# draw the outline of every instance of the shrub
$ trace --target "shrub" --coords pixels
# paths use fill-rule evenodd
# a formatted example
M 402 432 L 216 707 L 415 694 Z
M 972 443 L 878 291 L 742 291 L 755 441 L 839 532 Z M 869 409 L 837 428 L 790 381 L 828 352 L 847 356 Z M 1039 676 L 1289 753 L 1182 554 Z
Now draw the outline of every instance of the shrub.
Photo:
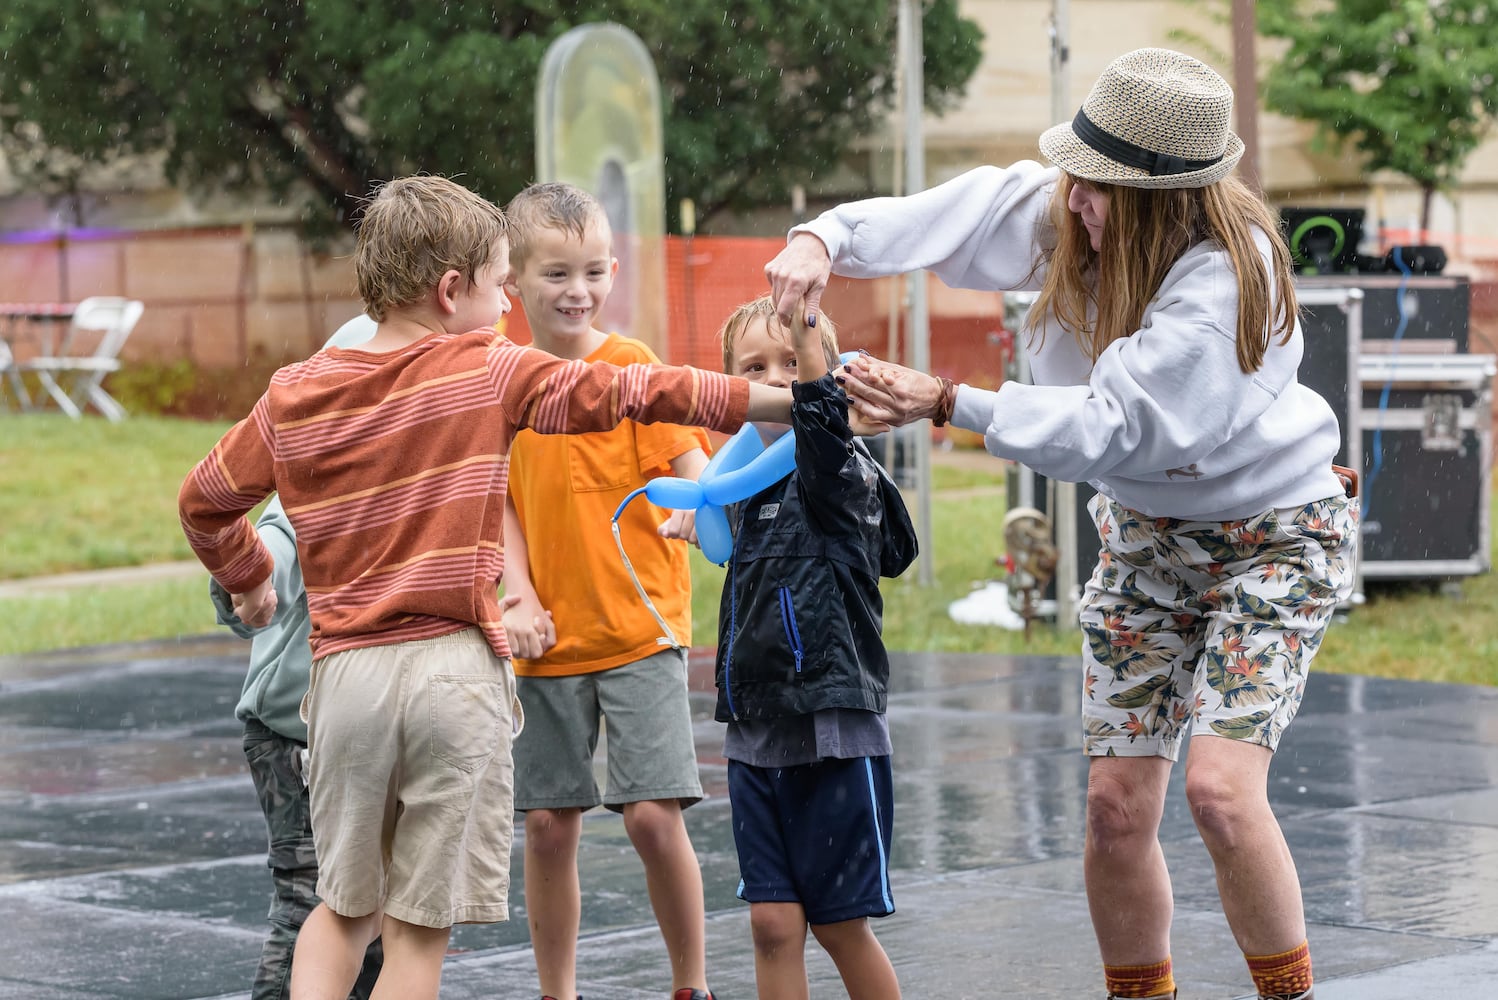
M 131 414 L 173 416 L 201 420 L 237 420 L 247 415 L 268 384 L 272 373 L 291 359 L 272 357 L 261 348 L 237 368 L 204 368 L 184 358 L 168 363 L 141 361 L 127 363 L 109 378 L 107 389 Z

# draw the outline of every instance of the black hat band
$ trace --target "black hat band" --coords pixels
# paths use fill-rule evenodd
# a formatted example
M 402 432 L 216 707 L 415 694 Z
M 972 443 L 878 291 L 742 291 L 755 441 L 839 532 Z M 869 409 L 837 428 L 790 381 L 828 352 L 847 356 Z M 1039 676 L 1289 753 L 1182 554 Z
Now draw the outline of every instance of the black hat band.
M 1096 125 L 1086 114 L 1084 109 L 1079 109 L 1072 123 L 1073 132 L 1087 146 L 1106 157 L 1123 165 L 1143 170 L 1151 176 L 1170 176 L 1194 172 L 1213 166 L 1223 159 L 1222 155 L 1206 159 L 1192 160 L 1150 150 L 1109 133 Z

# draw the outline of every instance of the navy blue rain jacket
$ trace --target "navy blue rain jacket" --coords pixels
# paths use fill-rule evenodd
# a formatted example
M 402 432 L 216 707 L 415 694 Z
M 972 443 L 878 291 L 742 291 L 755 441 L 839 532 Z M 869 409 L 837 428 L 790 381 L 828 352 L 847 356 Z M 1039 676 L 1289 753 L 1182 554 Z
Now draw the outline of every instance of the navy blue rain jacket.
M 830 374 L 814 382 L 792 385 L 796 468 L 790 475 L 740 504 L 731 513 L 735 542 L 720 606 L 716 678 L 719 691 L 715 718 L 758 720 L 808 714 L 822 709 L 847 708 L 885 712 L 890 663 L 882 640 L 882 600 L 877 580 L 900 575 L 918 555 L 915 531 L 898 487 L 849 428 L 847 399 Z

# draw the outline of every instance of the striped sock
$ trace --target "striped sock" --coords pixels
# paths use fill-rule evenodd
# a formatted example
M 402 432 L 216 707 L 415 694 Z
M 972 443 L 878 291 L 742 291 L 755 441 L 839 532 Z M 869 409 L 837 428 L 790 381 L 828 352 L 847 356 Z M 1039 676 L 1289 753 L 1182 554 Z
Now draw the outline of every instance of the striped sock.
M 1168 956 L 1160 962 L 1142 966 L 1104 966 L 1106 987 L 1110 997 L 1123 998 L 1148 998 L 1173 996 L 1176 986 L 1173 977 L 1171 960 Z
M 1257 990 L 1261 997 L 1297 997 L 1311 988 L 1313 982 L 1312 965 L 1308 944 L 1304 940 L 1299 946 L 1281 953 L 1264 956 L 1244 956 Z

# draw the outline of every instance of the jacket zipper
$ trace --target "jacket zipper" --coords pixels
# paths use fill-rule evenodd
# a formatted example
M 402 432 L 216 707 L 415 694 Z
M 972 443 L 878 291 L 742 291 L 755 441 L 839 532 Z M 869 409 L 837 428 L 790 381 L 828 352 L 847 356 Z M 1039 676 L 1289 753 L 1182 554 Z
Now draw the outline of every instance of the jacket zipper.
M 737 539 L 735 535 L 735 544 L 730 553 L 729 567 L 730 573 L 729 589 L 730 595 L 730 619 L 728 635 L 728 646 L 724 668 L 724 691 L 730 715 L 736 722 L 739 718 L 732 693 L 732 663 L 737 630 L 737 590 L 736 575 L 737 561 L 736 557 L 737 547 Z
M 798 675 L 802 670 L 803 650 L 796 619 L 795 611 L 790 589 L 783 586 L 778 589 L 778 596 L 782 621 L 786 636 L 795 660 L 795 671 Z

